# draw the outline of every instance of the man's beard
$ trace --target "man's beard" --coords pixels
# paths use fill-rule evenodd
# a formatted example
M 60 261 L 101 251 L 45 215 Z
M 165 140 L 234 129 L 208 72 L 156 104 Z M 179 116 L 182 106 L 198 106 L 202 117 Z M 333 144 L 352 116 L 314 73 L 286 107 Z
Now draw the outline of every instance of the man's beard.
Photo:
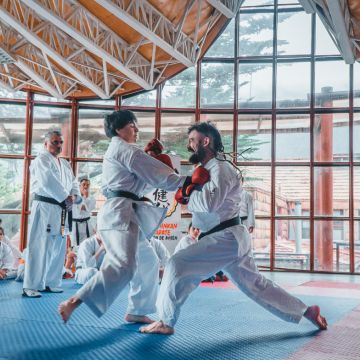
M 189 158 L 189 161 L 194 165 L 202 162 L 206 157 L 206 152 L 205 148 L 201 145 L 200 144 L 196 152 L 193 152 Z M 191 149 L 190 151 L 192 151 Z

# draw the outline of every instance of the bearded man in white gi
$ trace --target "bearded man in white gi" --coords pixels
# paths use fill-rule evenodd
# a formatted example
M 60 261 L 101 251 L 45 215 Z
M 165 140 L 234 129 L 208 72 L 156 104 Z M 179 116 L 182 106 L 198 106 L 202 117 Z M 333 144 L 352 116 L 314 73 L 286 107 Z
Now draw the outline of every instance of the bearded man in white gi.
M 95 209 L 96 204 L 96 200 L 90 194 L 90 180 L 86 178 L 80 178 L 80 184 L 81 202 L 78 204 L 74 204 L 72 210 L 73 214 L 72 241 L 72 246 L 79 246 L 82 241 L 83 240 L 93 235 L 94 230 L 90 222 L 91 211 Z
M 188 203 L 188 208 L 192 215 L 193 226 L 200 228 L 202 233 L 198 242 L 180 251 L 171 257 L 167 265 L 159 293 L 157 304 L 160 320 L 139 329 L 144 333 L 152 333 L 169 335 L 174 333 L 174 327 L 178 319 L 181 307 L 193 290 L 200 284 L 201 280 L 222 269 L 228 274 L 233 282 L 247 295 L 259 304 L 284 320 L 298 323 L 303 316 L 308 319 L 321 329 L 327 329 L 326 319 L 320 315 L 320 310 L 318 306 L 308 306 L 298 299 L 294 297 L 259 273 L 252 255 L 249 234 L 244 226 L 240 224 L 239 214 L 241 195 L 240 175 L 232 164 L 224 159 L 221 137 L 217 129 L 209 121 L 191 126 L 188 131 L 189 137 L 189 150 L 193 152 L 190 161 L 194 163 L 201 163 L 210 173 L 210 181 L 203 186 L 201 191 L 193 191 L 188 199 L 183 193 L 178 194 L 178 201 L 183 194 L 183 203 Z
M 61 286 L 63 266 L 65 258 L 66 246 L 65 232 L 66 222 L 71 223 L 69 213 L 74 202 L 80 199 L 79 187 L 70 165 L 66 160 L 58 157 L 62 150 L 63 139 L 60 131 L 51 131 L 45 135 L 44 148 L 32 163 L 30 167 L 31 179 L 31 188 L 34 198 L 32 203 L 26 262 L 23 287 L 23 296 L 34 298 L 42 297 L 39 291 L 54 292 L 62 292 Z
M 102 189 L 107 198 L 107 200 L 98 215 L 98 222 L 97 227 L 105 246 L 106 254 L 99 272 L 92 278 L 73 296 L 59 305 L 59 314 L 65 323 L 70 317 L 75 308 L 83 302 L 98 316 L 102 316 L 124 288 L 131 280 L 137 267 L 136 263 L 139 235 L 140 229 L 143 233 L 142 242 L 147 237 L 151 237 L 162 221 L 166 213 L 166 209 L 147 205 L 140 196 L 148 192 L 149 186 L 166 190 L 172 191 L 183 185 L 186 178 L 175 173 L 174 170 L 147 154 L 133 144 L 137 141 L 138 132 L 137 119 L 131 111 L 121 110 L 105 116 L 104 126 L 106 135 L 112 139 L 103 160 L 103 168 Z M 148 322 L 147 317 L 131 313 L 132 319 L 126 317 L 126 320 L 136 322 Z M 148 295 L 144 292 L 142 298 L 146 299 Z M 139 262 L 139 268 L 143 264 Z M 140 308 L 139 313 L 143 313 Z

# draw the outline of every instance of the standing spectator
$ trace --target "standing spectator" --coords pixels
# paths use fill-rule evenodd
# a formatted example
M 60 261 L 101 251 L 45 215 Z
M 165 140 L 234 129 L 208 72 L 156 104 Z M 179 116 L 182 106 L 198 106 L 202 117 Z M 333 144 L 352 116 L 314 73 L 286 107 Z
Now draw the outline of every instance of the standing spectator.
M 45 135 L 44 148 L 32 163 L 30 168 L 31 178 L 31 189 L 35 196 L 32 204 L 28 243 L 23 288 L 23 296 L 33 298 L 42 297 L 39 291 L 54 292 L 63 292 L 60 288 L 66 249 L 65 231 L 65 220 L 69 225 L 69 231 L 71 231 L 71 211 L 73 202 L 81 201 L 79 187 L 70 165 L 66 160 L 58 157 L 62 150 L 63 139 L 60 131 L 50 131 Z

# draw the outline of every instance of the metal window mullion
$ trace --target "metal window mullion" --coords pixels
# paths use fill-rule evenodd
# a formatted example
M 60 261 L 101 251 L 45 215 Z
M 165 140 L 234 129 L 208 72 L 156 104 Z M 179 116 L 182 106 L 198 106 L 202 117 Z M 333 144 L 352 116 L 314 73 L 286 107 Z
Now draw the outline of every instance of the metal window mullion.
M 20 235 L 20 251 L 23 251 L 27 244 L 27 230 L 28 226 L 29 206 L 30 179 L 30 173 L 29 169 L 31 161 L 31 149 L 32 137 L 33 121 L 34 103 L 33 99 L 34 97 L 32 92 L 28 91 L 26 101 L 25 138 L 24 170 L 23 177 L 23 186 L 22 205 L 21 212 Z
M 349 177 L 349 216 L 350 220 L 349 227 L 349 232 L 350 266 L 350 273 L 354 274 L 355 270 L 355 263 L 354 224 L 354 175 L 353 152 L 353 122 L 353 118 L 354 110 L 353 112 L 354 94 L 354 69 L 353 64 L 351 64 L 349 70 L 350 83 L 349 98 L 349 160 L 350 164 L 349 169 L 350 172 Z
M 235 20 L 235 34 L 234 63 L 234 100 L 233 123 L 233 162 L 236 163 L 237 161 L 237 153 L 238 145 L 237 147 L 238 131 L 238 109 L 239 105 L 238 100 L 238 94 L 239 72 L 239 63 L 237 59 L 239 54 L 239 30 L 240 12 L 237 13 Z
M 272 76 L 272 112 L 271 147 L 271 223 L 270 230 L 271 228 L 270 247 L 270 270 L 273 271 L 275 266 L 275 210 L 276 202 L 275 189 L 276 191 L 275 182 L 275 176 L 276 148 L 276 93 L 277 55 L 277 37 L 278 1 L 276 0 L 274 2 L 274 15 L 273 22 L 274 26 L 273 41 Z
M 314 135 L 313 128 L 314 130 L 315 106 L 315 53 L 316 39 L 316 19 L 315 14 L 312 14 L 311 45 L 311 68 L 310 91 L 310 272 L 314 272 L 315 255 L 314 230 Z

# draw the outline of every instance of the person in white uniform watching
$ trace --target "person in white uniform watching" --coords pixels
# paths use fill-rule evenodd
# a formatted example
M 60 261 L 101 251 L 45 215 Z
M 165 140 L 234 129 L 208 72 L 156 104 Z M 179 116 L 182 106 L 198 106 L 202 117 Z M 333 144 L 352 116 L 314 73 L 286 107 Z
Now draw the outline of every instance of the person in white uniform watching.
M 72 246 L 79 246 L 83 240 L 88 238 L 93 235 L 94 231 L 93 227 L 90 222 L 91 211 L 95 209 L 96 204 L 96 200 L 90 194 L 90 180 L 87 178 L 80 178 L 79 182 L 80 184 L 81 202 L 78 204 L 74 204 L 72 209 L 73 213 L 72 242 Z
M 88 238 L 82 241 L 78 249 L 77 256 L 76 264 L 75 281 L 80 284 L 85 284 L 89 280 L 98 272 L 103 261 L 104 256 L 106 252 L 102 241 L 99 233 L 97 231 L 95 234 Z
M 26 262 L 23 287 L 23 296 L 33 298 L 42 297 L 39 291 L 54 292 L 62 292 L 61 286 L 63 267 L 65 259 L 66 245 L 65 232 L 68 224 L 71 231 L 71 209 L 74 201 L 81 200 L 79 186 L 68 161 L 59 157 L 62 150 L 63 139 L 60 131 L 50 131 L 45 136 L 44 148 L 30 165 L 31 183 L 31 189 L 34 194 L 31 210 Z
M 192 223 L 191 221 L 188 227 L 188 234 L 180 239 L 174 250 L 174 254 L 178 252 L 178 251 L 186 248 L 189 246 L 198 242 L 198 238 L 200 233 L 200 230 L 192 225 Z
M 166 267 L 158 298 L 157 304 L 160 320 L 139 329 L 144 333 L 152 333 L 169 335 L 174 333 L 174 327 L 180 314 L 181 307 L 193 290 L 200 284 L 201 280 L 222 269 L 229 275 L 234 284 L 248 296 L 269 311 L 287 321 L 298 323 L 304 316 L 322 330 L 327 328 L 327 321 L 320 313 L 320 308 L 316 305 L 308 307 L 299 299 L 291 295 L 259 273 L 252 255 L 249 232 L 240 223 L 239 214 L 241 199 L 241 191 L 240 174 L 231 163 L 226 160 L 223 154 L 223 147 L 220 134 L 214 125 L 208 122 L 204 122 L 191 126 L 188 131 L 189 137 L 189 150 L 193 153 L 190 158 L 191 163 L 200 163 L 210 172 L 210 181 L 204 184 L 201 191 L 193 191 L 189 196 L 183 192 L 177 196 L 178 201 L 188 205 L 188 209 L 192 214 L 193 225 L 201 230 L 200 240 L 196 243 L 177 253 L 171 257 Z
M 0 229 L 0 280 L 13 279 L 15 278 L 17 273 L 16 269 L 14 269 L 14 262 L 15 260 L 11 247 L 6 244 L 4 238 L 4 230 L 1 226 Z
M 83 302 L 98 316 L 103 315 L 133 277 L 137 267 L 136 263 L 138 243 L 140 230 L 145 233 L 141 241 L 145 241 L 145 237 L 151 237 L 165 216 L 167 210 L 146 204 L 140 197 L 146 193 L 149 186 L 166 190 L 173 191 L 182 186 L 186 179 L 189 186 L 193 180 L 177 174 L 172 169 L 135 146 L 139 131 L 135 115 L 130 110 L 121 110 L 105 116 L 104 126 L 106 135 L 112 139 L 103 160 L 103 168 L 102 189 L 107 199 L 99 213 L 97 227 L 105 246 L 106 252 L 100 271 L 94 276 L 73 296 L 59 305 L 59 314 L 64 322 L 68 321 L 73 311 Z M 149 322 L 143 311 L 137 310 L 142 314 L 126 320 L 136 322 Z M 141 297 L 146 300 L 148 294 L 144 291 Z M 139 261 L 139 269 L 143 266 Z
M 21 253 L 16 245 L 6 236 L 4 228 L 0 226 L 0 240 L 8 246 L 9 246 L 12 252 L 12 253 L 13 260 L 12 269 L 16 270 L 18 268 L 19 262 L 21 258 Z M 0 223 L 1 225 L 1 220 Z

